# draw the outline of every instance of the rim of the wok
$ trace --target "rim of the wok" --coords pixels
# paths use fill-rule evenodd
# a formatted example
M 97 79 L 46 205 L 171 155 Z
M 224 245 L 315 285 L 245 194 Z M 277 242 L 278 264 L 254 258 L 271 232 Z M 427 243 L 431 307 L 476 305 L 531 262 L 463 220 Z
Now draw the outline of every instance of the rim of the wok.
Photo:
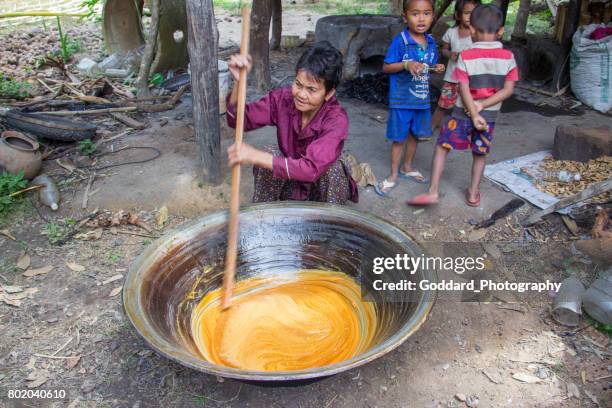
M 213 364 L 195 357 L 185 350 L 176 347 L 160 335 L 146 318 L 140 296 L 143 280 L 140 275 L 156 260 L 160 257 L 164 250 L 188 239 L 190 234 L 195 234 L 208 224 L 227 223 L 227 211 L 221 211 L 197 219 L 176 227 L 152 243 L 134 261 L 129 268 L 122 291 L 122 298 L 125 313 L 138 334 L 154 350 L 165 357 L 187 367 L 205 373 L 233 379 L 256 381 L 294 381 L 326 377 L 358 367 L 374 360 L 388 353 L 398 347 L 421 327 L 435 303 L 436 295 L 435 291 L 424 291 L 423 296 L 412 316 L 395 334 L 376 346 L 363 353 L 352 358 L 330 365 L 303 370 L 273 372 L 237 369 Z M 244 206 L 240 208 L 240 216 L 243 217 L 250 213 L 266 210 L 283 210 L 292 209 L 305 211 L 305 214 L 320 214 L 323 218 L 326 213 L 372 226 L 385 233 L 387 237 L 404 246 L 421 249 L 408 234 L 388 221 L 368 213 L 360 212 L 343 206 L 309 202 L 278 202 Z M 425 270 L 424 279 L 434 280 L 437 276 L 435 271 Z

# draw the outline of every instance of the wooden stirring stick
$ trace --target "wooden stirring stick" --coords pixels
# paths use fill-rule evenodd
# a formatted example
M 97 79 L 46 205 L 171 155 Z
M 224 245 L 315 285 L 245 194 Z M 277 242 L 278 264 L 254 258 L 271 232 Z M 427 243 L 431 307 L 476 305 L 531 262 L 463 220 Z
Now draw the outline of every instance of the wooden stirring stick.
M 235 272 L 236 268 L 239 212 L 239 190 L 241 169 L 239 163 L 233 166 L 232 171 L 232 177 L 228 233 L 228 239 L 223 286 L 224 286 L 222 308 L 226 309 L 230 306 L 233 289 Z M 235 141 L 236 145 L 241 145 L 244 129 L 244 116 L 246 101 L 247 77 L 247 70 L 244 66 L 240 71 L 238 85 L 238 94 L 236 123 L 235 134 Z M 248 55 L 250 23 L 250 9 L 246 6 L 242 11 L 242 26 L 240 55 L 246 58 Z

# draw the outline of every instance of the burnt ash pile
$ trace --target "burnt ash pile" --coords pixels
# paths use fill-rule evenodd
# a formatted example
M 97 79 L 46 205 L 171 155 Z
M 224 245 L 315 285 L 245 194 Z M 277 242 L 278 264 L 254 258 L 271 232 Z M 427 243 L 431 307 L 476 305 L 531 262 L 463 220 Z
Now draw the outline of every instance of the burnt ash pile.
M 381 73 L 375 74 L 366 74 L 353 80 L 343 81 L 339 87 L 337 92 L 339 97 L 350 98 L 356 99 L 367 103 L 389 105 L 389 75 Z M 437 105 L 437 101 L 440 95 L 440 90 L 430 83 L 430 99 L 432 106 Z
M 389 75 L 382 73 L 378 73 L 376 74 L 366 74 L 355 79 L 342 82 L 338 89 L 338 94 L 340 97 L 353 98 L 367 103 L 388 105 L 389 89 Z

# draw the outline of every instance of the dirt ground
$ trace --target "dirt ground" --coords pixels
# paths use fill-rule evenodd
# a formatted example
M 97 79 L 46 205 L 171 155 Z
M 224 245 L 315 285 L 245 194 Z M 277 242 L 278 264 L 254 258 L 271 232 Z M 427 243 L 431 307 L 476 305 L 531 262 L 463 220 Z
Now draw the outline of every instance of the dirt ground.
M 612 406 L 610 337 L 594 329 L 586 319 L 574 330 L 558 325 L 550 317 L 551 298 L 545 294 L 517 304 L 493 299 L 489 302 L 438 301 L 422 328 L 396 350 L 358 369 L 309 383 L 265 385 L 230 380 L 195 372 L 157 355 L 134 333 L 123 312 L 119 289 L 133 259 L 158 236 L 188 220 L 227 208 L 229 193 L 229 176 L 221 186 L 205 186 L 196 180 L 197 161 L 190 98 L 187 94 L 175 110 L 138 117 L 150 124 L 146 129 L 129 133 L 103 145 L 107 152 L 127 146 L 146 146 L 160 149 L 162 156 L 146 163 L 111 168 L 97 173 L 94 180 L 88 171 L 71 173 L 53 161 L 45 162 L 44 171 L 61 180 L 62 206 L 56 214 L 39 205 L 35 197 L 22 203 L 11 215 L 0 219 L 0 227 L 16 239 L 0 234 L 0 284 L 20 287 L 25 296 L 17 305 L 0 304 L 0 407 L 147 407 L 151 406 L 210 407 L 601 407 Z M 556 245 L 562 247 L 556 256 L 515 259 L 517 269 L 537 269 L 537 278 L 558 280 L 575 273 L 589 283 L 601 267 L 575 249 L 571 235 L 555 215 L 526 231 L 518 223 L 531 210 L 528 205 L 486 230 L 486 235 L 475 236 L 468 220 L 484 218 L 514 197 L 488 181 L 483 181 L 481 208 L 464 206 L 463 196 L 471 163 L 467 155 L 451 154 L 443 180 L 443 199 L 439 205 L 420 212 L 403 204 L 407 198 L 426 187 L 404 181 L 388 199 L 381 199 L 369 188 L 360 190 L 360 203 L 351 207 L 385 218 L 407 231 L 419 242 L 481 241 L 488 242 L 530 241 L 536 246 Z M 608 125 L 611 118 L 583 108 L 563 109 L 558 101 L 519 90 L 496 126 L 496 141 L 489 162 L 496 162 L 551 147 L 557 124 Z M 384 138 L 387 109 L 353 100 L 341 100 L 351 119 L 350 136 L 345 148 L 362 162 L 369 162 L 378 178 L 386 176 L 390 146 Z M 53 243 L 63 231 L 96 208 L 109 211 L 126 210 L 138 215 L 151 231 L 134 226 L 104 228 L 101 235 L 76 236 L 61 247 Z M 8 400 L 8 391 L 28 389 L 66 390 L 67 397 L 54 400 Z M 272 53 L 273 70 L 277 79 L 291 78 L 291 69 L 301 49 Z M 144 159 L 151 153 L 135 150 L 104 157 L 98 164 Z M 259 147 L 274 142 L 274 129 L 266 128 L 247 135 L 245 140 Z M 429 171 L 433 144 L 420 145 L 415 163 L 418 168 Z M 243 169 L 241 201 L 248 204 L 253 189 L 250 169 Z M 54 268 L 30 277 L 24 275 L 24 250 L 30 258 L 30 270 L 49 266 Z M 156 219 L 164 205 L 170 214 L 165 226 L 156 229 Z M 232 40 L 232 31 L 221 26 L 222 42 Z M 223 129 L 223 148 L 231 143 L 232 132 Z M 86 210 L 82 208 L 87 185 L 91 178 Z

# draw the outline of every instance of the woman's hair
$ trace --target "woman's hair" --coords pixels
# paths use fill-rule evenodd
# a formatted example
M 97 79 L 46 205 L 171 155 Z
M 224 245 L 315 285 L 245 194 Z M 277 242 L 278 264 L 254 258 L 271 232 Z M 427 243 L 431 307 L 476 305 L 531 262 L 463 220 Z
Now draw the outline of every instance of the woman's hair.
M 316 43 L 310 48 L 303 53 L 298 62 L 296 68 L 296 73 L 303 69 L 310 74 L 316 79 L 324 82 L 326 93 L 336 88 L 339 84 L 342 76 L 343 66 L 342 54 L 327 41 L 321 41 Z
M 474 4 L 474 6 L 478 6 L 481 5 L 481 0 L 456 0 L 455 5 L 455 9 L 453 15 L 456 25 L 454 26 L 460 26 L 461 22 L 461 15 L 466 4 Z
M 405 13 L 408 9 L 411 3 L 418 0 L 403 0 L 402 7 L 402 11 Z M 435 1 L 433 0 L 424 0 L 427 1 L 431 4 L 433 11 L 435 8 Z

